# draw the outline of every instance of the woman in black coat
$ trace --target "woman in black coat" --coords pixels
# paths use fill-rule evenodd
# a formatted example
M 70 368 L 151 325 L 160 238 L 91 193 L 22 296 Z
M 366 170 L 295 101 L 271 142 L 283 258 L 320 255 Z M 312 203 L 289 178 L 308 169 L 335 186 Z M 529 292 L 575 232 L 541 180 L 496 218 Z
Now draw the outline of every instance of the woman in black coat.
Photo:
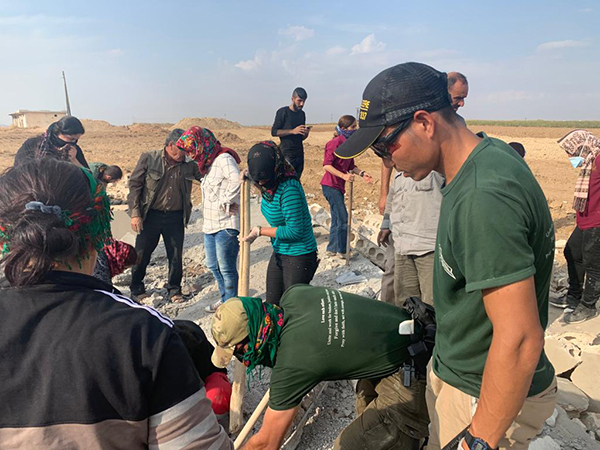
M 23 144 L 17 152 L 14 162 L 15 166 L 22 164 L 33 159 L 44 158 L 50 158 L 69 161 L 89 169 L 89 167 L 81 149 L 77 144 L 78 140 L 85 132 L 84 128 L 80 120 L 72 116 L 65 116 L 58 121 L 50 125 L 45 133 L 27 140 Z

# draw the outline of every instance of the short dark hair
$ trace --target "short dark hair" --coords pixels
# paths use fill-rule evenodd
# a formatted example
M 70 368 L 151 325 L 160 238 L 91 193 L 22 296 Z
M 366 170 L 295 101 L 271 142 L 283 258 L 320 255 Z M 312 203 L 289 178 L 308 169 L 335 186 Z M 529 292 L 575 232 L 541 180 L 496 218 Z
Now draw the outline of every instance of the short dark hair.
M 345 115 L 341 116 L 338 122 L 338 126 L 345 129 L 351 126 L 356 122 L 356 118 L 354 116 L 350 115 Z
M 298 87 L 294 89 L 293 93 L 293 97 L 297 97 L 303 100 L 306 100 L 308 96 L 308 95 L 305 89 L 301 87 Z
M 524 147 L 521 143 L 517 142 L 512 142 L 507 145 L 511 146 L 523 159 L 525 156 L 526 152 Z
M 55 123 L 54 129 L 54 133 L 57 134 L 69 135 L 84 134 L 85 132 L 83 125 L 79 119 L 73 116 L 65 116 Z
M 52 159 L 36 159 L 24 164 L 11 168 L 0 177 L 0 224 L 10 232 L 9 252 L 1 261 L 4 273 L 11 286 L 21 286 L 39 283 L 53 267 L 53 263 L 69 261 L 88 249 L 81 249 L 77 231 L 69 229 L 64 219 L 53 213 L 45 213 L 39 210 L 26 209 L 26 204 L 35 201 L 51 206 L 59 206 L 63 211 L 68 210 L 74 213 L 86 211 L 92 201 L 88 179 L 80 168 L 69 162 Z
M 121 168 L 119 166 L 115 165 L 111 165 L 106 167 L 103 172 L 103 175 L 107 175 L 111 177 L 112 180 L 119 180 L 123 177 L 123 173 Z
M 178 128 L 176 128 L 171 131 L 170 131 L 165 140 L 165 147 L 169 145 L 171 143 L 175 144 L 183 134 L 185 130 Z
M 455 121 L 459 120 L 459 117 L 456 111 L 450 106 L 451 107 L 446 107 L 441 109 L 437 111 L 446 122 L 450 124 L 454 124 L 456 122 Z
M 465 75 L 464 75 L 459 72 L 449 72 L 447 75 L 448 85 L 448 89 L 452 88 L 455 83 L 459 81 L 464 84 L 468 84 L 468 81 Z

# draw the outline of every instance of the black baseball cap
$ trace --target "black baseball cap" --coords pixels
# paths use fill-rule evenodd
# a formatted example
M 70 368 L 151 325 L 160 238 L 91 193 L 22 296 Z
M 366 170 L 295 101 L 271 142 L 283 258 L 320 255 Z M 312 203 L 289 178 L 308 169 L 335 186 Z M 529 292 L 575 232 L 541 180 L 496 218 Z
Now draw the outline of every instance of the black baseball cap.
M 393 125 L 411 119 L 416 111 L 422 110 L 433 112 L 452 105 L 447 86 L 447 75 L 425 64 L 413 62 L 409 62 L 396 65 L 381 72 L 371 80 L 365 89 L 360 107 L 359 122 L 359 129 L 339 147 L 335 151 L 336 156 L 345 159 L 357 157 L 369 148 L 379 137 L 386 126 Z

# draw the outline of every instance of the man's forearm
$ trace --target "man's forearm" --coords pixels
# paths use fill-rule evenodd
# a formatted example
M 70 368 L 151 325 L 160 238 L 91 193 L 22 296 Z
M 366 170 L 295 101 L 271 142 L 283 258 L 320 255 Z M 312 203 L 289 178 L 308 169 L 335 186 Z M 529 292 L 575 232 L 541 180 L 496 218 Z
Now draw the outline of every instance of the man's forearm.
M 259 434 L 256 434 L 251 437 L 241 449 L 242 450 L 275 450 L 280 447 L 277 445 L 271 445 L 267 442 L 263 440 Z
M 534 326 L 532 330 L 527 330 L 521 338 L 504 334 L 495 331 L 487 358 L 483 376 L 482 387 L 479 402 L 470 429 L 472 435 L 483 439 L 495 448 L 510 426 L 521 409 L 529 391 L 534 373 L 539 360 L 544 343 L 543 329 Z
M 283 137 L 288 136 L 293 134 L 293 129 L 279 129 L 275 131 L 275 136 L 279 137 Z

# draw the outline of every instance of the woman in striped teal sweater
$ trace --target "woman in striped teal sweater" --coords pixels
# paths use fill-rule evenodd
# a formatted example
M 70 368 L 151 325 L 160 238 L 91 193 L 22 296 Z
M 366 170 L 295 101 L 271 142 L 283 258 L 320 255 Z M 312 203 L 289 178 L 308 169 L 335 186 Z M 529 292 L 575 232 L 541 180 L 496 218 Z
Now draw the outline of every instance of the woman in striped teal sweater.
M 265 141 L 253 146 L 248 153 L 248 169 L 250 177 L 262 194 L 261 212 L 271 227 L 254 227 L 243 240 L 251 243 L 259 236 L 270 236 L 274 251 L 268 264 L 266 298 L 267 302 L 277 304 L 285 290 L 294 284 L 303 283 L 310 284 L 318 265 L 317 246 L 313 231 L 311 218 L 303 189 L 292 166 L 287 162 L 278 146 L 273 141 Z

